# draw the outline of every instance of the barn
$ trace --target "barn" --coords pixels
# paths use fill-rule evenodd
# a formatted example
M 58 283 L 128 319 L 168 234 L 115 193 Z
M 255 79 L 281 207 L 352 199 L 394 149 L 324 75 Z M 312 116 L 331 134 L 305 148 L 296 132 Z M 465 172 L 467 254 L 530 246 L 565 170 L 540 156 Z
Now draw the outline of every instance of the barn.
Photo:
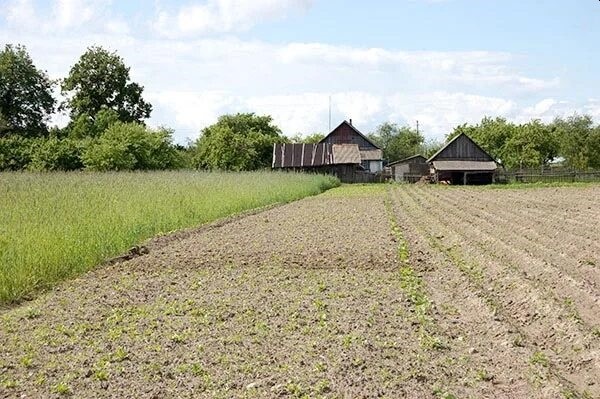
M 281 143 L 283 144 L 274 144 L 273 151 L 273 159 L 272 168 L 277 169 L 315 173 L 329 174 L 337 176 L 343 182 L 350 183 L 368 181 L 361 166 L 361 155 L 358 146 L 353 144 L 331 144 L 327 143 L 311 144 Z
M 424 176 L 429 175 L 429 166 L 425 157 L 421 155 L 415 155 L 410 157 L 397 161 L 391 163 L 387 165 L 391 170 L 393 179 L 397 182 L 405 182 L 414 183 L 420 180 Z
M 360 163 L 364 169 L 372 173 L 380 173 L 383 169 L 383 153 L 380 147 L 375 144 L 357 129 L 352 125 L 352 118 L 348 121 L 344 121 L 337 127 L 328 134 L 325 138 L 320 141 L 320 144 L 329 144 L 333 145 L 340 144 L 352 144 L 358 146 L 361 158 Z
M 493 183 L 498 165 L 492 157 L 468 136 L 462 133 L 451 140 L 435 154 L 426 161 L 430 167 L 431 180 L 434 182 L 444 182 L 456 185 L 474 185 L 489 184 Z

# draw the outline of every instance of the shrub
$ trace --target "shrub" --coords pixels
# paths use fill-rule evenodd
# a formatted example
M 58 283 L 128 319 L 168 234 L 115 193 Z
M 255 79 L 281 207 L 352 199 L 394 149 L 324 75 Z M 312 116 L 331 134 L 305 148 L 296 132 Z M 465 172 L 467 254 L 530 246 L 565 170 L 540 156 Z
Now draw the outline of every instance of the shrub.
M 0 138 L 0 170 L 21 170 L 25 169 L 31 160 L 33 141 L 32 139 L 28 139 L 17 135 L 13 135 L 4 138 Z
M 171 169 L 177 168 L 181 163 L 180 158 L 171 142 L 171 136 L 172 132 L 166 129 L 151 130 L 140 124 L 118 122 L 109 127 L 98 139 L 90 144 L 84 151 L 82 157 L 84 165 L 88 169 L 97 171 L 120 170 L 148 170 Z
M 36 171 L 65 171 L 83 169 L 83 163 L 81 159 L 81 154 L 85 145 L 85 141 L 78 141 L 67 139 L 47 138 L 49 139 L 38 139 L 34 141 L 31 151 L 31 159 L 26 169 Z

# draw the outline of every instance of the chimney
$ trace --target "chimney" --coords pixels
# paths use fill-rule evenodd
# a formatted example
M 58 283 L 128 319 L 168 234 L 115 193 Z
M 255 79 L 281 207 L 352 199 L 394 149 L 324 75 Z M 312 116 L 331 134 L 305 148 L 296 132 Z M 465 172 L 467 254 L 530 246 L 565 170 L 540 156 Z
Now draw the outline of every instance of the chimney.
M 352 119 L 349 119 L 349 123 L 352 127 L 353 124 Z

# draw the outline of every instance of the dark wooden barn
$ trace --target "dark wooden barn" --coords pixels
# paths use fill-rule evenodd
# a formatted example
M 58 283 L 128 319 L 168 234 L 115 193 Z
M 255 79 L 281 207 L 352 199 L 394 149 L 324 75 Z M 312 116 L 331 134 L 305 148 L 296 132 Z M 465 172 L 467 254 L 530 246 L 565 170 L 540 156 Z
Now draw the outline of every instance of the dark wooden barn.
M 391 163 L 387 165 L 391 170 L 393 179 L 398 182 L 405 182 L 414 183 L 420 180 L 424 176 L 429 175 L 429 165 L 426 158 L 421 155 L 415 155 L 410 157 L 397 161 Z
M 273 151 L 273 158 L 272 169 L 279 169 L 315 173 L 330 174 L 338 177 L 344 183 L 367 182 L 371 181 L 361 166 L 361 158 L 359 147 L 353 144 L 331 144 L 327 143 L 311 144 L 303 144 L 284 143 L 280 144 L 274 144 Z
M 432 181 L 437 182 L 445 182 L 450 184 L 463 185 L 471 184 L 473 185 L 490 184 L 494 182 L 495 174 L 498 166 L 493 158 L 468 136 L 463 133 L 455 137 L 427 161 L 430 166 L 430 172 Z
M 381 149 L 357 129 L 353 125 L 351 120 L 349 121 L 344 121 L 337 127 L 328 134 L 325 138 L 320 141 L 321 144 L 353 144 L 358 146 L 361 157 L 361 164 L 364 169 L 369 171 L 372 173 L 378 173 L 382 171 L 383 167 L 383 153 Z

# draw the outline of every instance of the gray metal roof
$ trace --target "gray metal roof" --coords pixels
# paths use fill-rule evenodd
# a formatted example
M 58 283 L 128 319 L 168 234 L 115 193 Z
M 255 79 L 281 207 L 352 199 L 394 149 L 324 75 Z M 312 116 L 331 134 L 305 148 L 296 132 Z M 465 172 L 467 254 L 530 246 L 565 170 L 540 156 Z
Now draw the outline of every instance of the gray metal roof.
M 433 166 L 436 170 L 441 171 L 493 171 L 497 169 L 497 164 L 493 161 L 433 161 Z
M 332 148 L 333 152 L 333 164 L 360 164 L 361 160 L 361 153 L 359 149 L 358 145 L 350 144 L 333 144 Z
M 383 155 L 382 150 L 377 149 L 379 150 L 366 150 L 360 151 L 360 158 L 365 161 L 368 160 L 381 160 L 383 159 Z

